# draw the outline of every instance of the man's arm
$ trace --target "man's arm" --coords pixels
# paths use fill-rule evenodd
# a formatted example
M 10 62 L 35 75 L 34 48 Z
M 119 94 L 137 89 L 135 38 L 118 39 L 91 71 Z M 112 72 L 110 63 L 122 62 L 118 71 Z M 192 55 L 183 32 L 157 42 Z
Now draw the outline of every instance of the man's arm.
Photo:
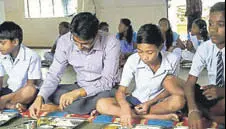
M 68 64 L 67 57 L 67 45 L 70 44 L 69 41 L 63 41 L 67 39 L 66 38 L 65 36 L 63 40 L 61 37 L 58 41 L 59 43 L 57 46 L 57 47 L 53 62 L 47 74 L 46 78 L 43 83 L 40 89 L 38 96 L 43 98 L 45 102 L 51 94 L 53 94 L 57 87 L 60 81 L 65 69 L 66 68 Z

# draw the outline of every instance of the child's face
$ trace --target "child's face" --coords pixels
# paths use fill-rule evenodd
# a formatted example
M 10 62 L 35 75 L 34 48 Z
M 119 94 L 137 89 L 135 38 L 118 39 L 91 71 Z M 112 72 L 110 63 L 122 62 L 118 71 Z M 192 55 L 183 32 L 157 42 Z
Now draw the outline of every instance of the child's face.
M 197 35 L 201 34 L 200 33 L 200 30 L 198 26 L 197 25 L 193 23 L 192 26 L 191 30 L 191 34 L 192 36 Z
M 16 40 L 1 39 L 0 42 L 0 52 L 2 55 L 6 55 L 11 53 L 18 44 Z
M 109 27 L 107 26 L 101 26 L 103 27 L 99 30 L 101 30 L 105 32 L 109 32 Z
M 214 13 L 210 13 L 209 23 L 209 27 L 210 37 L 213 43 L 218 44 L 225 44 L 225 16 L 223 15 L 226 15 L 222 12 L 212 12 Z
M 159 53 L 160 52 L 156 45 L 152 44 L 141 43 L 143 44 L 139 44 L 137 45 L 138 53 L 142 61 L 146 64 L 151 64 L 156 62 L 154 61 L 157 61 Z
M 168 21 L 164 20 L 159 23 L 161 31 L 163 32 L 167 32 L 169 28 L 169 26 Z
M 127 31 L 128 27 L 124 24 L 121 22 L 120 23 L 118 27 L 118 29 L 119 33 L 123 33 L 123 32 Z

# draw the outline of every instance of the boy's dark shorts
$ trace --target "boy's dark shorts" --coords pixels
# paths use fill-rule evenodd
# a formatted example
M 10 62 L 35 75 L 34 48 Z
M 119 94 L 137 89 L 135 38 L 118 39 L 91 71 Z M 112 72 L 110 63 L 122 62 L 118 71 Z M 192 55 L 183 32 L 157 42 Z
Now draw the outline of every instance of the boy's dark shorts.
M 219 101 L 223 99 L 224 98 L 220 98 L 212 100 L 208 100 L 203 94 L 204 90 L 201 90 L 200 87 L 202 87 L 198 84 L 196 84 L 195 87 L 195 97 L 196 103 L 197 103 L 204 108 L 209 109 L 216 105 Z
M 8 94 L 12 93 L 12 90 L 7 87 L 6 88 L 2 88 L 2 90 L 0 92 L 0 97 Z
M 195 101 L 197 105 L 200 109 L 201 110 L 202 110 L 204 114 L 208 114 L 208 111 L 213 107 L 221 100 L 224 98 L 220 98 L 212 100 L 208 100 L 203 94 L 204 90 L 201 90 L 200 87 L 202 87 L 198 84 L 196 84 L 195 87 Z M 183 113 L 188 114 L 188 104 L 186 103 L 185 107 L 181 110 Z

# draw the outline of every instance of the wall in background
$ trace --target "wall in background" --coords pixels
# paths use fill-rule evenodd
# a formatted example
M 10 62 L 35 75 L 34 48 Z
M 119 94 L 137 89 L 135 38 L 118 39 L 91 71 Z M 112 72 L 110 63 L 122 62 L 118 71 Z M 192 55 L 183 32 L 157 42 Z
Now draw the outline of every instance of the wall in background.
M 78 12 L 88 11 L 94 13 L 96 12 L 97 16 L 101 21 L 105 21 L 109 23 L 110 27 L 110 32 L 113 34 L 117 33 L 118 23 L 119 25 L 120 18 L 130 18 L 132 22 L 135 31 L 137 31 L 140 26 L 146 23 L 157 23 L 160 18 L 167 16 L 167 10 L 165 0 L 94 0 L 96 5 L 96 11 L 95 10 L 93 0 L 78 0 Z M 71 21 L 72 17 L 68 18 L 50 18 L 32 19 L 28 19 L 24 18 L 24 5 L 23 0 L 5 0 L 5 19 L 8 20 L 14 21 L 22 27 L 24 31 L 24 42 L 27 46 L 40 47 L 51 47 L 58 34 L 58 24 L 62 21 Z
M 131 19 L 134 30 L 137 31 L 141 25 L 148 23 L 153 23 L 157 24 L 159 19 L 163 17 L 167 17 L 167 11 L 166 0 L 95 0 L 97 17 L 98 17 L 100 21 L 105 21 L 109 23 L 110 27 L 110 32 L 113 33 L 117 33 L 118 29 L 118 25 L 120 21 L 121 18 L 127 18 Z M 79 10 L 77 11 L 82 11 L 87 10 L 93 12 L 95 12 L 94 4 L 93 0 L 79 0 Z
M 4 1 L 2 0 L 0 0 L 0 25 L 5 19 L 5 14 L 4 5 Z
M 5 14 L 6 20 L 13 21 L 20 25 L 23 29 L 24 33 L 24 44 L 28 46 L 39 47 L 48 47 L 52 46 L 55 40 L 58 35 L 58 24 L 62 21 L 71 21 L 71 18 L 40 18 L 33 19 L 25 18 L 24 9 L 24 0 L 4 0 L 5 2 Z

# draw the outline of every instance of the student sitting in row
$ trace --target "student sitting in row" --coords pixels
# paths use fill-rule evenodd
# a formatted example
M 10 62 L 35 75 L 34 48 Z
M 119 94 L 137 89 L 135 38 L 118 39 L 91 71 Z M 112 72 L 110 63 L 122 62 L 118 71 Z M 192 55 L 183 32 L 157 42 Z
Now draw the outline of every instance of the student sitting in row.
M 192 66 L 185 87 L 185 93 L 187 98 L 189 111 L 188 115 L 189 121 L 189 127 L 193 129 L 203 129 L 202 116 L 203 115 L 216 122 L 220 123 L 225 124 L 225 2 L 220 2 L 211 7 L 209 18 L 209 31 L 211 40 L 208 41 L 201 44 L 197 50 L 193 60 Z M 206 67 L 208 72 L 208 76 L 209 84 L 206 86 L 200 86 L 196 84 L 197 81 L 204 67 Z
M 109 26 L 107 22 L 101 22 L 99 25 L 99 31 L 107 33 L 109 32 Z
M 122 70 L 126 61 L 127 61 L 128 57 L 136 51 L 136 32 L 133 31 L 133 26 L 132 28 L 131 21 L 129 19 L 125 18 L 124 18 L 120 20 L 120 25 L 119 23 L 118 29 L 119 33 L 116 36 L 118 40 L 119 38 L 120 42 L 120 46 L 121 52 L 120 56 L 119 69 L 120 76 L 119 77 L 119 81 L 121 78 Z
M 186 43 L 186 50 L 183 50 L 182 53 L 182 61 L 185 62 L 189 62 L 189 61 L 191 62 L 193 58 L 194 54 L 195 54 L 198 47 L 199 46 L 204 42 L 208 40 L 209 40 L 208 32 L 207 29 L 207 25 L 205 21 L 201 19 L 197 19 L 194 21 L 193 22 L 191 30 L 191 34 L 189 34 L 190 40 L 189 38 L 187 42 Z
M 184 93 L 182 87 L 180 86 L 176 76 L 177 71 L 179 62 L 178 58 L 174 54 L 161 52 L 161 48 L 163 41 L 162 35 L 160 29 L 156 25 L 150 24 L 146 24 L 139 29 L 137 36 L 137 46 L 138 52 L 130 56 L 127 61 L 124 67 L 119 89 L 116 94 L 116 98 L 104 98 L 99 100 L 97 104 L 97 111 L 104 114 L 120 117 L 122 125 L 131 127 L 132 118 L 151 119 L 177 120 L 178 116 L 174 113 L 184 107 L 185 102 Z M 126 92 L 133 78 L 135 78 L 136 87 L 131 96 L 127 96 Z
M 96 103 L 98 99 L 112 96 L 111 92 L 112 88 L 118 81 L 118 72 L 120 49 L 120 44 L 118 40 L 112 35 L 101 35 L 98 32 L 98 28 L 99 22 L 95 15 L 87 12 L 76 14 L 71 23 L 71 28 L 70 32 L 64 35 L 59 39 L 53 62 L 50 68 L 46 78 L 41 87 L 38 96 L 30 108 L 30 112 L 32 117 L 37 118 L 39 115 L 39 111 L 48 109 L 52 110 L 56 110 L 65 111 L 69 113 L 76 114 L 88 114 L 96 108 Z M 67 85 L 59 85 L 62 75 L 65 69 L 68 64 L 72 65 L 73 68 L 76 73 L 76 83 Z M 45 105 L 43 102 L 47 103 L 49 98 L 55 105 Z M 49 106 L 50 108 L 46 107 Z
M 180 60 L 181 56 L 181 50 L 184 50 L 185 49 L 185 45 L 183 43 L 180 38 L 180 34 L 179 36 L 176 32 L 173 32 L 171 28 L 170 21 L 166 18 L 161 18 L 159 21 L 159 25 L 161 29 L 163 35 L 164 43 L 162 49 L 162 51 L 166 51 L 175 53 L 178 57 Z
M 124 54 L 129 54 L 133 53 L 136 48 L 136 34 L 133 30 L 131 23 L 131 21 L 129 19 L 126 18 L 122 19 L 121 18 L 118 28 L 119 33 L 116 36 L 118 40 L 119 38 L 121 47 L 121 52 Z
M 40 58 L 37 53 L 36 53 L 22 44 L 23 38 L 23 32 L 19 25 L 18 25 L 13 22 L 5 22 L 0 25 L 0 110 L 7 108 L 10 109 L 14 109 L 19 108 L 19 110 L 26 108 L 30 104 L 31 104 L 36 96 L 37 92 L 35 85 L 41 78 L 41 63 Z M 3 80 L 4 76 L 8 76 L 7 87 L 3 87 Z
M 45 66 L 50 66 L 52 64 L 53 60 L 53 59 L 57 45 L 58 39 L 63 35 L 69 32 L 70 26 L 71 25 L 67 22 L 61 22 L 59 25 L 58 30 L 59 28 L 59 35 L 56 40 L 53 46 L 54 47 L 52 47 L 50 52 L 46 52 L 44 55 L 45 60 L 42 61 L 42 65 Z

